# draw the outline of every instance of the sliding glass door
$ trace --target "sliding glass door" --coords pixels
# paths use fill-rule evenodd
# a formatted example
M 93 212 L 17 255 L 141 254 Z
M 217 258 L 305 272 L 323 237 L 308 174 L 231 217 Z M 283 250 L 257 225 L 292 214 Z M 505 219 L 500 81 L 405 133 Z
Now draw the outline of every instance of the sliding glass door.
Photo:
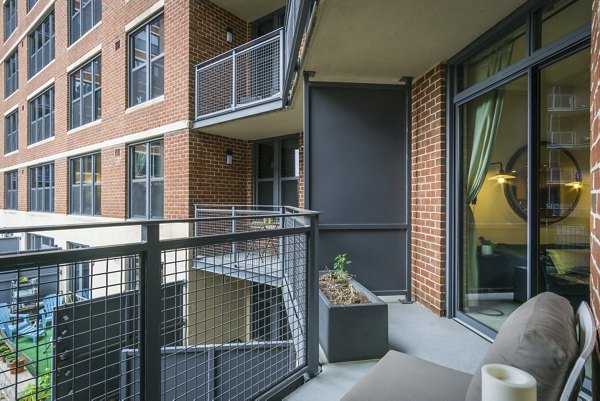
M 590 205 L 590 62 L 589 39 L 590 0 L 564 0 L 542 4 L 529 2 L 507 22 L 465 50 L 450 63 L 453 74 L 454 136 L 449 140 L 451 193 L 450 256 L 454 293 L 452 314 L 493 338 L 507 317 L 523 302 L 541 292 L 552 291 L 566 298 L 575 307 L 589 299 L 590 236 L 589 227 Z

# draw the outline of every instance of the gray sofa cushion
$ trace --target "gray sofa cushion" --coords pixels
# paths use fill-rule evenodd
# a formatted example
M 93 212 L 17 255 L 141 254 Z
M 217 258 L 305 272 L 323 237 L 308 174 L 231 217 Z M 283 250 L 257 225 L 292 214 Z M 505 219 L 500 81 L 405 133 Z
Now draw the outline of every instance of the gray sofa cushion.
M 412 356 L 395 351 L 389 351 L 366 376 L 361 379 L 341 400 L 346 401 L 464 401 L 466 392 L 472 375 L 441 366 Z
M 538 386 L 537 396 L 538 400 L 549 401 L 558 400 L 565 382 L 578 354 L 578 347 L 575 318 L 572 307 L 566 299 L 550 292 L 545 292 L 531 299 L 515 310 L 504 323 L 496 338 L 475 374 L 468 388 L 466 401 L 481 401 L 481 366 L 492 363 L 504 364 L 516 367 L 530 373 L 536 378 Z

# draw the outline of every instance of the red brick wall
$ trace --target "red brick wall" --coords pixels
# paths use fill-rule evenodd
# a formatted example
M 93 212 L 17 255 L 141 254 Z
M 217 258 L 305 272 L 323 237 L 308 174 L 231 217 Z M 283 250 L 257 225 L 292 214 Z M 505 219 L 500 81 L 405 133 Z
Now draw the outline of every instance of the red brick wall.
M 591 234 L 591 262 L 590 299 L 596 320 L 597 326 L 600 330 L 600 198 L 600 145 L 597 141 L 600 137 L 600 0 L 595 0 L 593 4 L 591 45 L 591 97 L 590 101 L 591 109 L 590 117 L 591 129 L 591 156 L 590 161 L 592 176 L 592 192 L 590 228 Z M 593 360 L 594 370 L 593 368 L 594 399 L 600 399 L 600 351 L 597 345 Z
M 441 316 L 445 310 L 445 257 L 446 253 L 445 244 L 446 195 L 445 186 L 445 148 L 446 126 L 445 109 L 446 103 L 446 65 L 439 64 L 413 83 L 412 128 L 412 175 L 411 200 L 412 214 L 411 218 L 412 230 L 411 249 L 413 298 Z
M 246 141 L 198 132 L 194 132 L 190 139 L 190 204 L 198 203 L 219 204 L 248 204 L 252 202 L 252 171 L 253 151 L 252 144 Z M 233 153 L 233 165 L 226 165 L 226 153 L 229 148 Z
M 19 106 L 19 152 L 8 157 L 0 157 L 0 169 L 54 155 L 59 153 L 142 132 L 169 124 L 189 121 L 194 118 L 194 65 L 248 41 L 250 31 L 249 24 L 207 0 L 165 0 L 164 10 L 165 44 L 165 85 L 164 100 L 128 111 L 127 88 L 127 76 L 128 32 L 124 29 L 127 24 L 155 4 L 157 0 L 115 1 L 104 1 L 102 22 L 83 38 L 70 46 L 68 42 L 68 0 L 56 0 L 53 7 L 55 11 L 55 60 L 28 82 L 27 69 L 27 36 L 17 45 L 17 41 L 51 0 L 39 0 L 30 13 L 26 13 L 26 0 L 20 0 L 18 8 L 18 28 L 6 43 L 0 43 L 0 55 L 6 54 L 16 43 L 19 53 L 19 90 L 5 101 L 0 99 L 0 115 L 15 105 Z M 221 177 L 214 176 L 188 169 L 196 162 L 195 157 L 187 152 L 197 140 L 192 137 L 188 129 L 165 134 L 165 217 L 189 217 L 191 201 L 228 201 L 234 199 L 242 204 L 251 201 L 251 152 L 248 160 L 247 143 L 224 139 L 218 154 L 209 145 L 198 152 L 212 160 L 224 158 L 223 146 L 236 146 L 236 162 L 250 168 L 241 179 L 236 165 Z M 102 45 L 101 57 L 102 79 L 102 123 L 68 134 L 68 67 L 98 45 Z M 102 215 L 108 217 L 127 218 L 127 145 L 121 144 L 103 149 L 92 149 L 102 153 Z M 55 137 L 44 145 L 27 148 L 28 95 L 51 79 L 55 78 Z M 68 213 L 68 159 L 55 161 L 55 213 Z M 24 211 L 28 209 L 27 171 L 19 175 L 19 209 Z M 234 27 L 234 43 L 226 43 L 226 27 Z M 4 173 L 0 178 L 0 207 L 4 206 Z M 222 185 L 233 169 L 237 171 L 231 184 Z M 4 153 L 4 138 L 0 142 L 0 156 Z M 4 80 L 4 68 L 0 68 L 0 83 Z M 215 144 L 222 139 L 213 139 L 211 144 Z

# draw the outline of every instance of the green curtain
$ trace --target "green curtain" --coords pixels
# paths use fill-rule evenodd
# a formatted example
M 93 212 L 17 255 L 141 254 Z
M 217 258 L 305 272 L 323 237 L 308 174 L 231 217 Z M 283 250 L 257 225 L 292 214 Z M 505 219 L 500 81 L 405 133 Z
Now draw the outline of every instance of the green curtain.
M 476 305 L 477 299 L 469 299 L 467 294 L 477 292 L 478 286 L 477 249 L 477 242 L 478 238 L 475 219 L 473 214 L 472 205 L 475 200 L 485 181 L 499 126 L 504 100 L 503 90 L 499 89 L 493 91 L 474 100 L 475 110 L 473 129 L 473 137 L 470 147 L 469 161 L 466 184 L 466 207 L 465 218 L 466 226 L 465 257 L 466 267 L 463 274 L 465 293 L 465 308 Z M 478 82 L 498 72 L 509 65 L 513 46 L 512 42 L 499 48 L 481 61 L 475 68 L 478 75 Z

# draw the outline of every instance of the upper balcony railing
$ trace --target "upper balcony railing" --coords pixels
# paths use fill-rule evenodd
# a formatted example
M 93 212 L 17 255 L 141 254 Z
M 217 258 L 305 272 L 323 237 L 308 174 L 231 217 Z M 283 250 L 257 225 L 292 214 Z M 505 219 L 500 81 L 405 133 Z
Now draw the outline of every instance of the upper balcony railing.
M 283 34 L 283 29 L 279 29 L 196 66 L 196 119 L 207 118 L 212 116 L 282 99 L 283 73 L 284 67 L 283 52 L 284 47 Z
M 0 233 L 21 236 L 29 232 L 81 243 L 87 238 L 101 244 L 77 249 L 54 249 L 0 255 L 0 354 L 7 362 L 0 362 L 0 395 L 13 400 L 211 400 L 274 399 L 289 386 L 318 372 L 318 312 L 316 254 L 317 213 L 289 207 L 247 207 L 197 206 L 195 219 L 145 221 L 0 229 Z
M 298 74 L 298 63 L 303 47 L 306 43 L 310 7 L 314 4 L 314 0 L 288 0 L 286 7 L 285 26 L 196 66 L 195 115 L 197 126 L 209 125 L 237 118 L 279 109 L 285 105 Z

